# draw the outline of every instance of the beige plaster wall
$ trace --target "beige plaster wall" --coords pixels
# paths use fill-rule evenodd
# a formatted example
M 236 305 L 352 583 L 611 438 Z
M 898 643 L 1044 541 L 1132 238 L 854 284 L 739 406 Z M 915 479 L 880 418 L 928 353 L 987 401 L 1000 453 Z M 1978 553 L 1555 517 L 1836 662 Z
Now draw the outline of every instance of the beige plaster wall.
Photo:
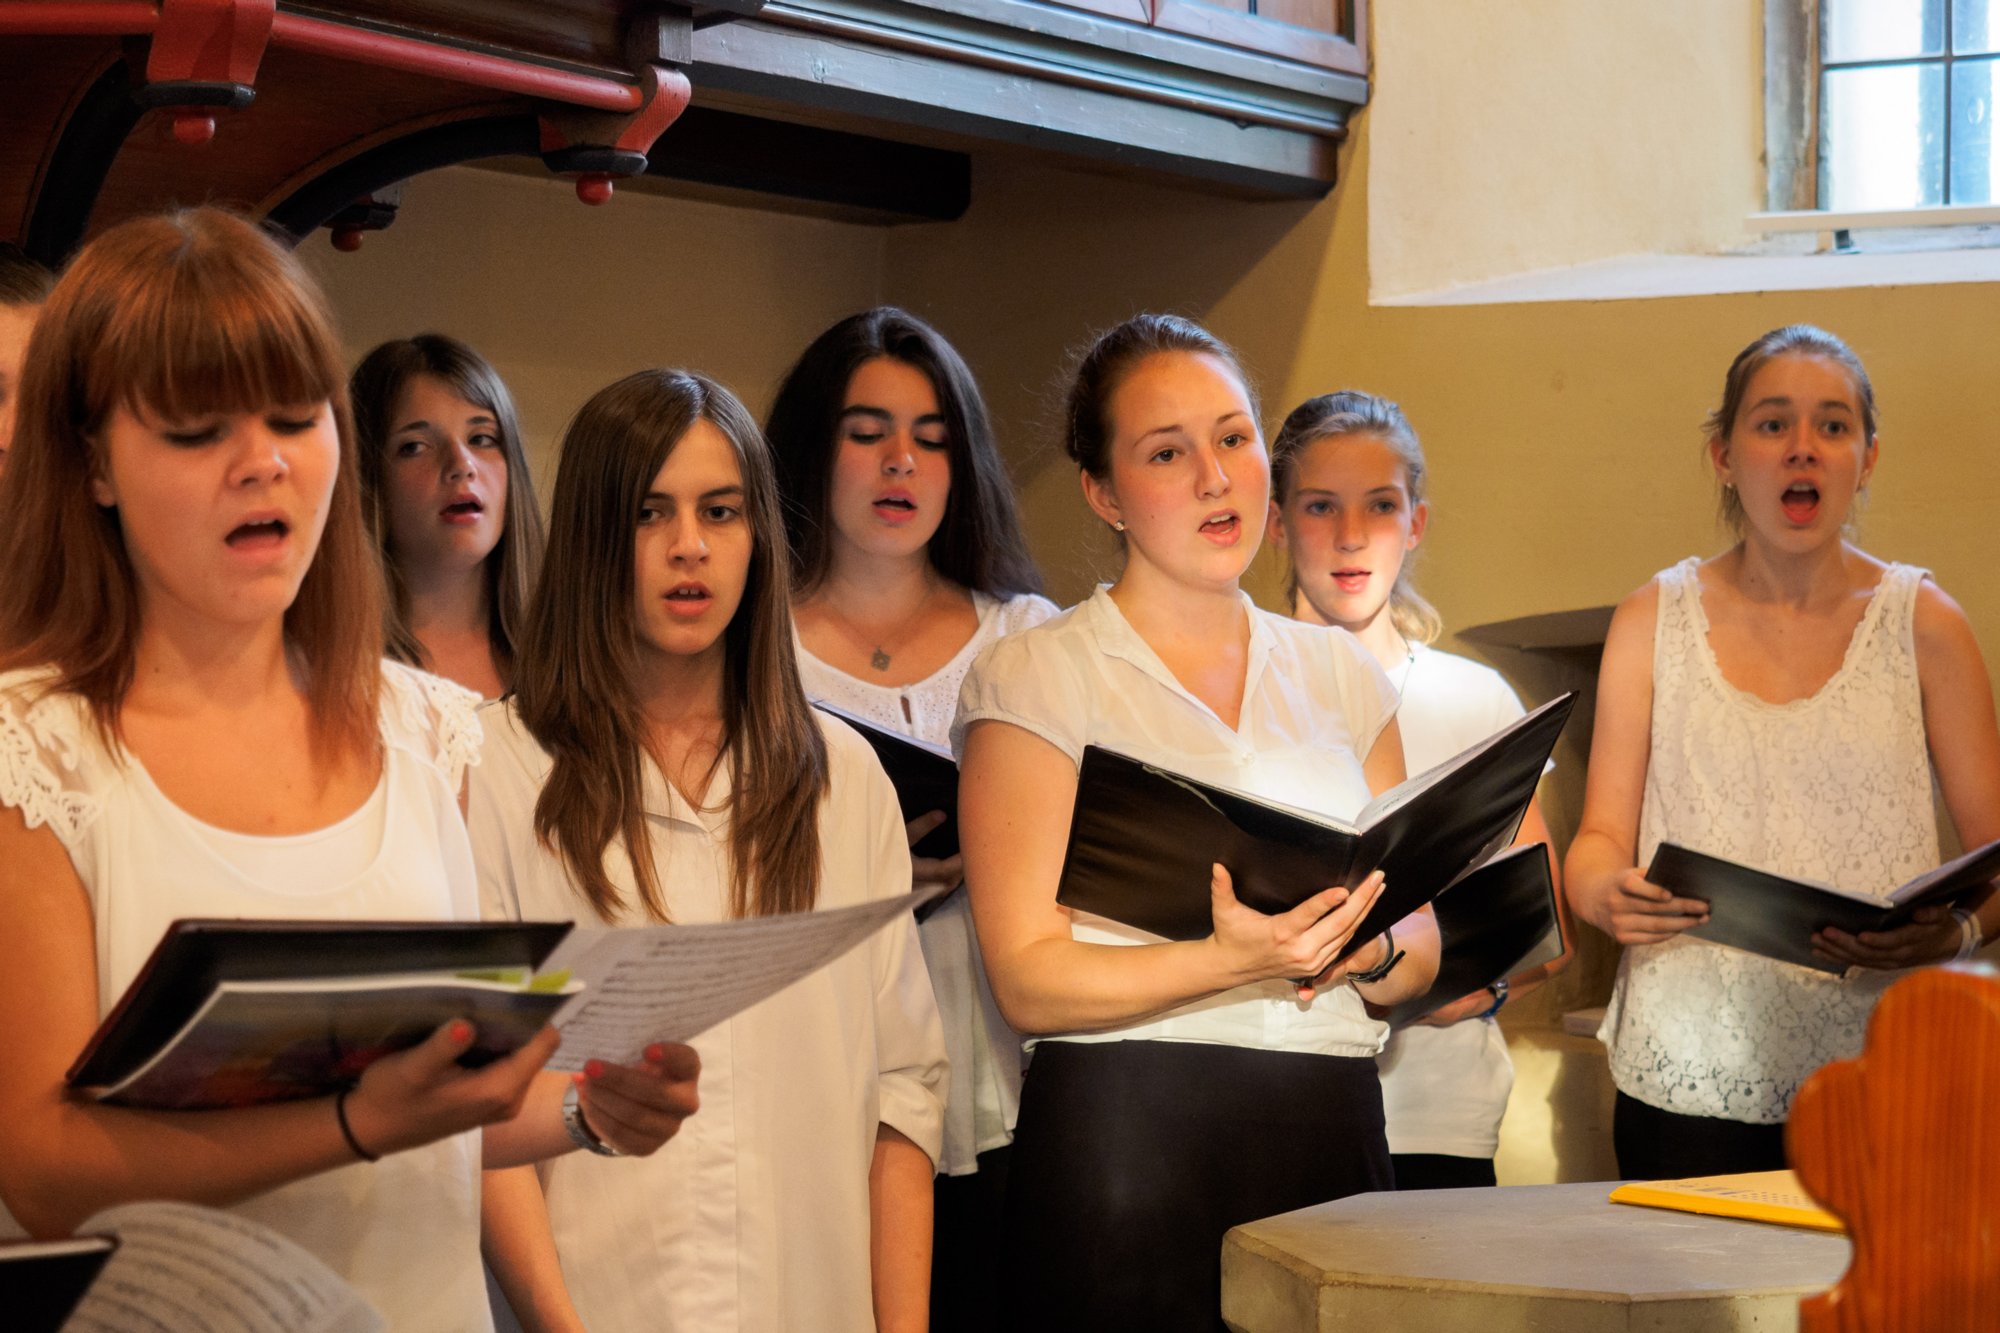
M 501 370 L 518 400 L 539 488 L 548 495 L 559 434 L 573 411 L 598 388 L 647 365 L 687 365 L 709 372 L 737 391 L 760 416 L 780 377 L 808 341 L 837 318 L 876 301 L 888 234 L 884 229 L 620 191 L 605 207 L 585 207 L 565 181 L 460 166 L 409 181 L 398 220 L 352 255 L 335 252 L 322 231 L 300 249 L 339 310 L 345 341 L 355 359 L 382 340 L 433 330 L 458 336 L 484 352 Z
M 1375 70 L 1370 117 L 1379 153 L 1366 205 L 1375 229 L 1370 268 L 1377 299 L 1433 291 L 1494 277 L 1627 255 L 1713 252 L 1745 246 L 1744 215 L 1762 206 L 1762 1 L 1688 0 L 1675 4 L 1601 3 L 1597 0 L 1522 0 L 1504 5 L 1451 0 L 1397 0 L 1371 7 Z

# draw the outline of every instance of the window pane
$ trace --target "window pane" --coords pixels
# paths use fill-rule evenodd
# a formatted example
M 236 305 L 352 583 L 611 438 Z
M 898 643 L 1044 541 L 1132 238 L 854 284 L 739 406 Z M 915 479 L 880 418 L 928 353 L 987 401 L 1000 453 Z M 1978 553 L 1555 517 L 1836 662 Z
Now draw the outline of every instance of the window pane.
M 1995 201 L 1994 182 L 2000 175 L 2000 142 L 1993 134 L 1996 95 L 2000 95 L 2000 61 L 1986 59 L 1957 62 L 1952 72 L 1951 204 L 1987 204 Z
M 2000 5 L 1990 0 L 1953 0 L 1953 51 L 1961 53 L 1985 53 L 2000 52 Z
M 1943 53 L 1945 0 L 1825 0 L 1822 16 L 1822 55 L 1827 62 L 1890 59 Z
M 1821 116 L 1820 169 L 1820 207 L 1837 211 L 1904 208 L 1942 203 L 1944 170 L 1943 147 L 1944 76 L 1940 64 L 1830 70 L 1824 76 Z

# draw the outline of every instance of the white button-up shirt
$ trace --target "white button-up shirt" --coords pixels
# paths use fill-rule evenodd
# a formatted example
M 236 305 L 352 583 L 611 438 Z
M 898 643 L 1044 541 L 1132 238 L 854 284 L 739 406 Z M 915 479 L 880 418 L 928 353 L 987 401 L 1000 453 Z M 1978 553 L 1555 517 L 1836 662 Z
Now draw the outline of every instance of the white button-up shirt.
M 936 1160 L 941 1147 L 945 1057 L 937 1013 L 911 921 L 907 917 L 832 964 L 699 1037 L 701 1108 L 657 1154 L 637 1161 L 573 1153 L 542 1166 L 543 1186 L 567 1285 L 585 1325 L 597 1331 L 872 1330 L 869 1174 L 879 1124 L 897 1128 Z M 509 707 L 487 706 L 487 744 L 470 790 L 469 817 L 484 909 L 489 918 L 595 920 L 555 856 L 534 837 L 533 808 L 551 763 Z M 906 836 L 892 788 L 866 743 L 842 723 L 823 717 L 831 781 L 819 818 L 822 865 L 817 907 L 831 908 L 909 892 L 910 868 Z M 689 924 L 729 917 L 729 772 L 721 766 L 702 810 L 691 805 L 647 762 L 645 804 L 653 856 L 672 920 Z M 607 853 L 607 870 L 627 902 L 636 902 L 629 862 L 619 850 Z M 613 925 L 644 921 L 629 911 Z
M 1364 648 L 1345 631 L 1299 623 L 1262 611 L 1243 598 L 1250 621 L 1249 651 L 1239 723 L 1233 730 L 1180 683 L 1101 587 L 1092 598 L 1052 620 L 997 642 L 978 658 L 964 683 L 953 738 L 961 756 L 966 728 L 983 719 L 1004 722 L 1032 732 L 1079 764 L 1085 745 L 1098 745 L 1212 784 L 1338 818 L 1353 818 L 1371 798 L 1361 762 L 1397 708 L 1395 688 Z M 1103 1032 L 1063 1034 L 1043 1040 L 1102 1041 L 1153 1039 L 1213 1043 L 1258 1049 L 1373 1057 L 1387 1030 L 1369 1017 L 1352 987 L 1337 987 L 1301 1004 L 1291 982 L 1275 980 L 1241 986 L 1178 1007 L 1146 1021 Z M 1072 913 L 1072 938 L 1082 942 L 1117 945 L 1157 943 L 1160 937 L 1101 917 Z

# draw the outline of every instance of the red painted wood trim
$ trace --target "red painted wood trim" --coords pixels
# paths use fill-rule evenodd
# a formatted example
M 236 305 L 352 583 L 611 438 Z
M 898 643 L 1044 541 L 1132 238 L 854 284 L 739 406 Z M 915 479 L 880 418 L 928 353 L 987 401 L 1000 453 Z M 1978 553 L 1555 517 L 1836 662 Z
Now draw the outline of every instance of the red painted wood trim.
M 597 110 L 628 113 L 639 110 L 647 99 L 643 89 L 633 84 L 473 50 L 467 50 L 280 11 L 273 19 L 270 45 L 513 94 L 537 97 Z M 77 35 L 121 36 L 151 34 L 159 20 L 157 5 L 123 0 L 71 0 L 8 0 L 0 5 L 0 34 L 68 36 Z

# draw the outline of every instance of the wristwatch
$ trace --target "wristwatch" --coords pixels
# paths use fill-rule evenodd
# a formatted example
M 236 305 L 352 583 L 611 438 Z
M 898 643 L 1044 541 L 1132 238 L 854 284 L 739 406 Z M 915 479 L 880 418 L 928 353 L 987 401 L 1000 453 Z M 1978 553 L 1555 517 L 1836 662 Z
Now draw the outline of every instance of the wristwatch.
M 562 1121 L 566 1134 L 576 1147 L 600 1156 L 615 1157 L 624 1155 L 617 1148 L 598 1137 L 585 1120 L 580 1103 L 578 1086 L 572 1082 L 566 1089 L 561 1106 Z
M 1503 978 L 1492 983 L 1486 989 L 1494 996 L 1492 1005 L 1476 1016 L 1481 1019 L 1493 1019 L 1509 999 L 1509 982 Z
M 1372 969 L 1348 973 L 1347 979 L 1351 984 L 1358 985 L 1372 984 L 1384 980 L 1405 956 L 1405 952 L 1396 948 L 1392 928 L 1385 928 L 1381 937 L 1386 944 L 1385 960 Z

